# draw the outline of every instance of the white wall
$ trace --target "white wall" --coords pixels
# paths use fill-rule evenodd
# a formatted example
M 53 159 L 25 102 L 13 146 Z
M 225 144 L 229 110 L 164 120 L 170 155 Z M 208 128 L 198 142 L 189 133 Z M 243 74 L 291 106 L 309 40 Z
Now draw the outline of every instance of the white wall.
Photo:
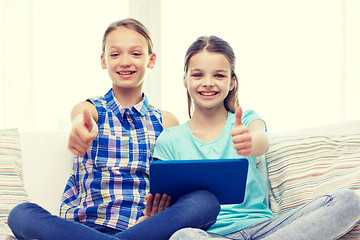
M 233 0 L 214 1 L 210 0 L 165 0 L 122 0 L 90 1 L 23 0 L 13 1 L 0 0 L 0 128 L 19 127 L 26 130 L 57 130 L 68 131 L 70 124 L 70 112 L 73 105 L 89 97 L 105 93 L 111 86 L 111 82 L 100 66 L 101 43 L 103 32 L 111 22 L 129 16 L 138 18 L 151 30 L 158 58 L 156 68 L 151 71 L 146 81 L 145 90 L 153 104 L 174 113 L 182 122 L 187 120 L 186 99 L 185 90 L 182 84 L 184 55 L 187 48 L 197 36 L 215 34 L 227 40 L 233 47 L 237 56 L 237 72 L 240 79 L 240 100 L 244 108 L 252 108 L 261 114 L 268 124 L 269 131 L 276 132 L 331 123 L 360 119 L 358 108 L 360 97 L 360 0 L 259 0 L 255 1 Z
M 108 78 L 106 72 L 101 69 L 100 62 L 102 36 L 107 26 L 114 21 L 128 16 L 128 0 L 91 1 L 83 0 L 74 1 L 70 0 L 57 1 L 53 0 L 37 0 L 7 1 L 3 0 L 0 6 L 2 25 L 0 32 L 2 41 L 0 51 L 2 61 L 1 68 L 1 103 L 0 128 L 19 127 L 26 130 L 59 130 L 68 131 L 70 123 L 70 111 L 75 104 L 89 97 L 104 94 L 111 86 L 111 82 Z
M 344 6 L 343 6 L 345 14 L 344 19 L 344 30 L 343 28 L 344 36 L 344 49 L 345 49 L 343 58 L 344 60 L 344 79 L 343 88 L 345 89 L 344 94 L 344 111 L 345 119 L 360 119 L 360 74 L 360 6 L 360 1 L 356 0 L 349 1 L 343 1 Z
M 220 5 L 217 1 L 197 0 L 199 1 L 185 0 L 176 3 L 172 1 L 163 1 L 163 33 L 176 32 L 176 37 L 172 34 L 163 34 L 163 68 L 167 70 L 162 72 L 163 88 L 170 91 L 162 91 L 162 98 L 169 100 L 163 103 L 163 108 L 176 111 L 183 122 L 186 120 L 186 102 L 185 91 L 182 85 L 182 70 L 184 54 L 187 48 L 196 37 L 203 35 L 217 35 L 228 41 L 234 48 L 237 58 L 237 72 L 240 79 L 240 103 L 245 108 L 251 108 L 258 112 L 266 121 L 270 131 L 276 132 L 356 119 L 360 119 L 360 114 L 356 105 L 360 102 L 359 71 L 359 46 L 360 12 L 359 1 L 321 0 L 279 0 L 235 1 L 223 0 Z

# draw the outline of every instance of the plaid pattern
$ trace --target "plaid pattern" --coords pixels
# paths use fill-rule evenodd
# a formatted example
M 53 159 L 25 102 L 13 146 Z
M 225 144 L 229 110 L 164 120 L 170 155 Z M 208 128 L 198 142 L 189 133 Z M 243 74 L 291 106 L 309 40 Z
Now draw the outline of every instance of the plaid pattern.
M 81 222 L 88 222 L 122 230 L 126 229 L 134 225 L 137 219 L 141 216 L 144 205 L 144 197 L 148 190 L 149 164 L 152 159 L 152 154 L 155 142 L 163 128 L 161 124 L 161 112 L 150 105 L 145 95 L 140 103 L 130 108 L 122 108 L 111 90 L 103 97 L 89 100 L 96 106 L 98 113 L 98 122 L 99 134 L 93 141 L 92 145 L 84 156 L 75 158 L 72 174 L 69 179 L 63 195 L 60 211 L 60 217 Z

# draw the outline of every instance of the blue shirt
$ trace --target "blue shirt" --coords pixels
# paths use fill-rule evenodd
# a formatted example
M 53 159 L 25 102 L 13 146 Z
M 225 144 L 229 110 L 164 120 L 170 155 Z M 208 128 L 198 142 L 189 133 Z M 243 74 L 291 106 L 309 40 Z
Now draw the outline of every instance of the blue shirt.
M 229 112 L 226 123 L 220 137 L 211 142 L 203 142 L 194 137 L 189 128 L 187 123 L 164 130 L 160 135 L 156 143 L 153 157 L 163 160 L 201 159 L 228 158 L 238 158 L 240 157 L 235 150 L 231 139 L 230 132 L 233 127 L 235 119 L 235 114 Z M 246 227 L 273 217 L 271 210 L 267 207 L 266 196 L 266 184 L 256 167 L 256 158 L 253 156 L 248 156 L 249 165 L 247 182 L 244 202 L 241 204 L 231 204 L 221 205 L 221 210 L 218 216 L 217 222 L 207 231 L 223 235 L 238 231 Z M 247 127 L 253 120 L 261 120 L 260 116 L 253 111 L 249 110 L 242 113 L 242 123 Z
M 161 124 L 161 114 L 159 110 L 151 107 L 145 95 L 141 102 L 130 108 L 122 108 L 111 90 L 102 97 L 89 99 L 96 107 L 98 114 L 98 135 L 93 141 L 91 146 L 84 156 L 75 158 L 72 172 L 65 189 L 60 210 L 60 217 L 80 222 L 88 222 L 122 230 L 132 227 L 141 215 L 144 207 L 144 196 L 149 191 L 148 186 L 149 163 L 152 159 L 152 154 L 155 142 L 163 128 Z

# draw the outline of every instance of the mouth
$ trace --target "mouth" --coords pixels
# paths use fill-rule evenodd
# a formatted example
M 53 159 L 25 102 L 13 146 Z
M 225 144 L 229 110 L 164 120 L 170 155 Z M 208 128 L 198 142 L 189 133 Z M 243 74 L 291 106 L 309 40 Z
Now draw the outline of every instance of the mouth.
M 121 75 L 125 75 L 126 76 L 131 75 L 135 73 L 135 71 L 118 71 L 117 74 Z
M 199 94 L 205 96 L 213 96 L 218 94 L 218 92 L 214 91 L 200 91 Z

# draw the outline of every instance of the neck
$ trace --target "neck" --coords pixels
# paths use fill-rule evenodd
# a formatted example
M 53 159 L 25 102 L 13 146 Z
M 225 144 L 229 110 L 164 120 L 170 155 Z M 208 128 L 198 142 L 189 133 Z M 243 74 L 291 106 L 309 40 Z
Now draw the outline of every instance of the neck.
M 131 107 L 139 103 L 142 99 L 142 89 L 141 87 L 137 88 L 121 88 L 114 86 L 113 85 L 113 90 L 115 98 L 116 98 L 121 105 L 122 107 L 127 108 Z
M 211 126 L 215 123 L 224 122 L 224 119 L 226 122 L 228 112 L 227 112 L 226 108 L 222 106 L 218 108 L 215 108 L 207 109 L 201 108 L 195 109 L 195 110 L 192 117 L 189 122 L 192 122 L 197 123 L 204 126 L 209 125 Z
M 209 142 L 213 141 L 220 136 L 222 132 L 226 122 L 228 113 L 224 107 L 219 109 L 195 109 L 194 113 L 191 119 L 189 120 L 188 125 L 193 135 L 201 141 L 205 142 Z

